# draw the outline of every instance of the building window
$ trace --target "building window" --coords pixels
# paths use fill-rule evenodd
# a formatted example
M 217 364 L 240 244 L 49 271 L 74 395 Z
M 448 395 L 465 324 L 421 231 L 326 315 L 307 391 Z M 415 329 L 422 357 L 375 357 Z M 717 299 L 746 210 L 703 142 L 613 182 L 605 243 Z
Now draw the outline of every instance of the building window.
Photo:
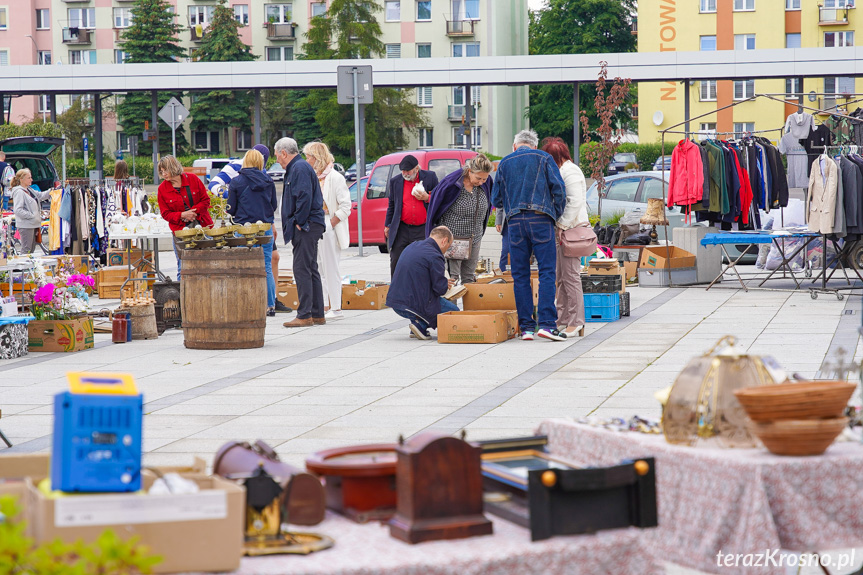
M 286 46 L 282 47 L 266 47 L 266 61 L 288 61 L 293 60 L 293 52 L 294 48 L 291 46 Z
M 480 42 L 472 42 L 468 43 L 452 43 L 452 57 L 479 57 L 480 53 Z
M 325 2 L 312 2 L 311 5 L 311 16 L 314 17 L 321 16 L 325 16 L 327 10 Z
M 853 0 L 825 0 L 824 7 L 829 8 L 848 8 L 853 7 Z
M 824 94 L 844 94 L 846 95 L 855 93 L 855 78 L 851 77 L 826 77 L 824 80 Z
M 716 101 L 717 97 L 717 82 L 714 80 L 702 80 L 700 83 L 700 101 Z
M 233 5 L 234 17 L 237 22 L 244 26 L 249 26 L 249 5 Z
M 236 133 L 236 137 L 237 145 L 236 149 L 239 151 L 251 149 L 253 145 L 252 140 L 252 135 L 250 131 L 237 129 Z
M 471 126 L 471 147 L 474 149 L 480 149 L 482 146 L 482 130 L 480 126 Z M 453 146 L 465 146 L 465 139 L 464 135 L 465 127 L 455 127 L 452 129 L 453 135 Z
M 734 36 L 735 50 L 755 50 L 755 34 L 738 34 Z
M 750 134 L 755 131 L 755 124 L 752 122 L 735 122 L 734 125 L 735 138 L 741 138 L 746 136 Z
M 845 47 L 854 46 L 854 31 L 841 31 L 839 32 L 824 32 L 824 47 Z
M 433 139 L 433 128 L 419 128 L 419 141 L 418 148 L 434 148 Z
M 733 11 L 755 11 L 755 0 L 734 0 Z
M 452 0 L 452 20 L 479 20 L 479 0 Z
M 50 14 L 49 9 L 36 9 L 36 30 L 43 30 L 50 29 Z
M 72 65 L 79 64 L 85 65 L 97 63 L 96 54 L 96 50 L 69 50 L 69 60 Z
M 68 19 L 70 28 L 84 28 L 91 29 L 95 28 L 95 8 L 74 8 L 68 10 Z
M 785 83 L 785 89 L 786 97 L 792 98 L 796 98 L 802 93 L 802 89 L 801 85 L 800 78 L 786 78 Z
M 466 105 L 465 98 L 465 91 L 463 86 L 453 87 L 453 104 L 457 106 L 462 106 Z M 474 106 L 481 104 L 480 94 L 481 96 L 480 86 L 473 86 L 471 92 L 471 104 Z
M 51 65 L 52 62 L 51 51 L 38 51 L 37 56 L 38 54 L 38 65 Z
M 700 51 L 715 51 L 717 48 L 716 38 L 715 34 L 710 36 L 700 36 Z
M 698 138 L 700 140 L 704 140 L 710 138 L 714 138 L 716 134 L 716 123 L 700 123 Z
M 40 95 L 38 99 L 38 112 L 43 114 L 50 113 L 50 108 L 49 104 L 50 98 L 48 95 Z
M 266 7 L 266 17 L 268 23 L 292 23 L 292 4 L 268 4 Z
M 7 66 L 9 65 L 9 61 L 8 56 L 9 55 L 8 50 L 0 50 L 0 66 Z
M 423 107 L 433 107 L 432 91 L 432 87 L 426 86 L 417 88 L 418 100 L 418 106 Z
M 424 43 L 422 44 L 417 44 L 417 58 L 431 58 L 431 43 Z
M 385 4 L 385 20 L 388 22 L 399 22 L 401 18 L 400 9 L 400 1 L 387 0 Z
M 195 148 L 196 151 L 211 151 L 211 145 L 210 132 L 206 131 L 196 131 L 193 136 Z
M 120 64 L 125 62 L 129 57 L 129 53 L 118 49 L 114 49 L 114 63 Z
M 189 22 L 190 26 L 195 26 L 199 25 L 203 27 L 207 27 L 211 19 L 212 19 L 215 7 L 213 6 L 189 6 Z
M 745 100 L 754 96 L 754 80 L 734 81 L 734 100 Z
M 431 21 L 432 18 L 431 13 L 431 0 L 417 0 L 417 10 L 416 21 Z
M 801 8 L 801 1 L 799 0 L 786 0 L 786 10 L 800 10 Z
M 700 0 L 700 13 L 716 13 L 716 0 Z
M 129 136 L 124 132 L 117 132 L 118 150 L 125 152 L 130 152 L 129 143 Z
M 7 28 L 7 9 L 5 8 L 0 8 L 0 30 L 6 30 Z
M 401 54 L 401 44 L 385 44 L 386 54 L 386 58 L 390 59 L 393 58 L 400 58 Z
M 132 22 L 132 14 L 130 8 L 113 8 L 114 28 L 128 28 Z
M 801 33 L 788 33 L 786 36 L 785 48 L 801 48 Z

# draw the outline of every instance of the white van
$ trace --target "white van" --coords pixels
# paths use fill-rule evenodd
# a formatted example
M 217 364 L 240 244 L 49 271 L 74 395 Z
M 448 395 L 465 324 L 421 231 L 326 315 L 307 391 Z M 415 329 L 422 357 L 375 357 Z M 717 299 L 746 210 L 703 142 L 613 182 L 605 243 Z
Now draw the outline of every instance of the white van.
M 208 184 L 212 177 L 215 177 L 227 164 L 235 162 L 241 162 L 241 159 L 237 158 L 201 158 L 203 159 L 194 160 L 193 167 L 202 167 L 206 169 L 206 183 Z

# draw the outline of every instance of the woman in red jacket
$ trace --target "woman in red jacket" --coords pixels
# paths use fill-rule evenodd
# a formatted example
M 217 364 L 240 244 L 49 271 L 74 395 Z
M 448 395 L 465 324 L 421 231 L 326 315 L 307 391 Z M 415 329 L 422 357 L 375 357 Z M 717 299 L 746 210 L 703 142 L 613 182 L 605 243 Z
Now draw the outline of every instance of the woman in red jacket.
M 170 155 L 165 155 L 158 163 L 159 176 L 163 180 L 158 189 L 157 195 L 160 214 L 168 223 L 172 232 L 188 226 L 197 226 L 208 227 L 213 225 L 213 221 L 209 213 L 210 197 L 200 178 L 195 175 L 184 173 L 182 166 L 176 158 Z M 181 261 L 175 240 L 174 247 L 178 269 L 177 279 L 180 280 Z

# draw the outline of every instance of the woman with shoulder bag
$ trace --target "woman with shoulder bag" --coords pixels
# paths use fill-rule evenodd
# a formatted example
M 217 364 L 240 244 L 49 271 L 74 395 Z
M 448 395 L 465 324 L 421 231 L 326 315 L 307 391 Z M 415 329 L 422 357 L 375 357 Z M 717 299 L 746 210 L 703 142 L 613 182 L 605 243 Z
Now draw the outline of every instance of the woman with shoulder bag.
M 568 147 L 561 138 L 546 138 L 543 142 L 542 150 L 550 154 L 558 165 L 565 185 L 566 201 L 564 210 L 556 224 L 558 239 L 556 273 L 557 284 L 556 303 L 558 314 L 559 330 L 565 333 L 568 338 L 576 335 L 584 335 L 585 317 L 582 283 L 580 278 L 581 268 L 580 257 L 567 257 L 561 235 L 564 231 L 580 226 L 589 226 L 586 198 L 586 184 L 584 174 L 572 161 Z
M 36 244 L 41 242 L 41 228 L 42 222 L 41 201 L 50 199 L 50 190 L 42 192 L 31 188 L 33 178 L 30 170 L 25 168 L 18 171 L 11 182 L 12 190 L 13 211 L 15 218 L 15 225 L 19 233 L 22 249 L 22 253 L 27 254 L 33 253 Z
M 490 160 L 482 153 L 466 162 L 464 167 L 446 176 L 435 188 L 430 196 L 426 224 L 426 238 L 436 226 L 445 226 L 450 229 L 454 237 L 453 244 L 445 255 L 450 278 L 459 281 L 463 284 L 476 282 L 475 272 L 479 256 L 481 241 L 486 230 L 491 210 L 491 182 L 488 177 L 494 168 Z
M 165 155 L 158 163 L 159 176 L 163 180 L 158 187 L 157 194 L 158 203 L 161 217 L 167 221 L 172 232 L 188 227 L 210 227 L 214 224 L 209 212 L 210 198 L 206 189 L 199 177 L 193 174 L 184 173 L 183 168 L 179 161 L 172 155 Z M 181 265 L 180 253 L 174 240 L 174 251 L 177 258 L 177 280 L 180 281 Z

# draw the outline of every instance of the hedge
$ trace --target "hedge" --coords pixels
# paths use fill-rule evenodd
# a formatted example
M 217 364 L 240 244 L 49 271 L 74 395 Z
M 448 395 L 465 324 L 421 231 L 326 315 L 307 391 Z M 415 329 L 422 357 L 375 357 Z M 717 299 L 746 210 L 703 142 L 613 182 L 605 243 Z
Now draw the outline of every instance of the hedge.
M 66 164 L 67 178 L 89 178 L 89 171 L 96 169 L 95 155 L 90 155 L 88 159 L 88 165 L 85 170 L 84 162 L 82 157 L 71 158 L 67 155 Z M 135 174 L 147 183 L 152 182 L 153 169 L 152 156 L 135 156 Z M 104 162 L 103 175 L 108 177 L 113 176 L 116 159 L 113 157 L 105 156 Z M 177 157 L 181 164 L 185 167 L 191 167 L 194 161 L 203 157 L 196 155 Z M 123 159 L 128 165 L 129 175 L 133 172 L 132 157 L 127 155 Z M 56 164 L 58 175 L 62 176 L 62 167 L 61 160 L 57 159 Z
M 618 152 L 635 153 L 641 170 L 650 170 L 659 156 L 662 155 L 660 142 L 653 143 L 623 143 L 618 148 Z M 589 147 L 600 146 L 595 142 L 588 142 L 580 146 L 580 165 L 584 171 L 588 165 L 585 153 Z M 665 141 L 665 155 L 671 154 L 677 142 L 671 141 Z

